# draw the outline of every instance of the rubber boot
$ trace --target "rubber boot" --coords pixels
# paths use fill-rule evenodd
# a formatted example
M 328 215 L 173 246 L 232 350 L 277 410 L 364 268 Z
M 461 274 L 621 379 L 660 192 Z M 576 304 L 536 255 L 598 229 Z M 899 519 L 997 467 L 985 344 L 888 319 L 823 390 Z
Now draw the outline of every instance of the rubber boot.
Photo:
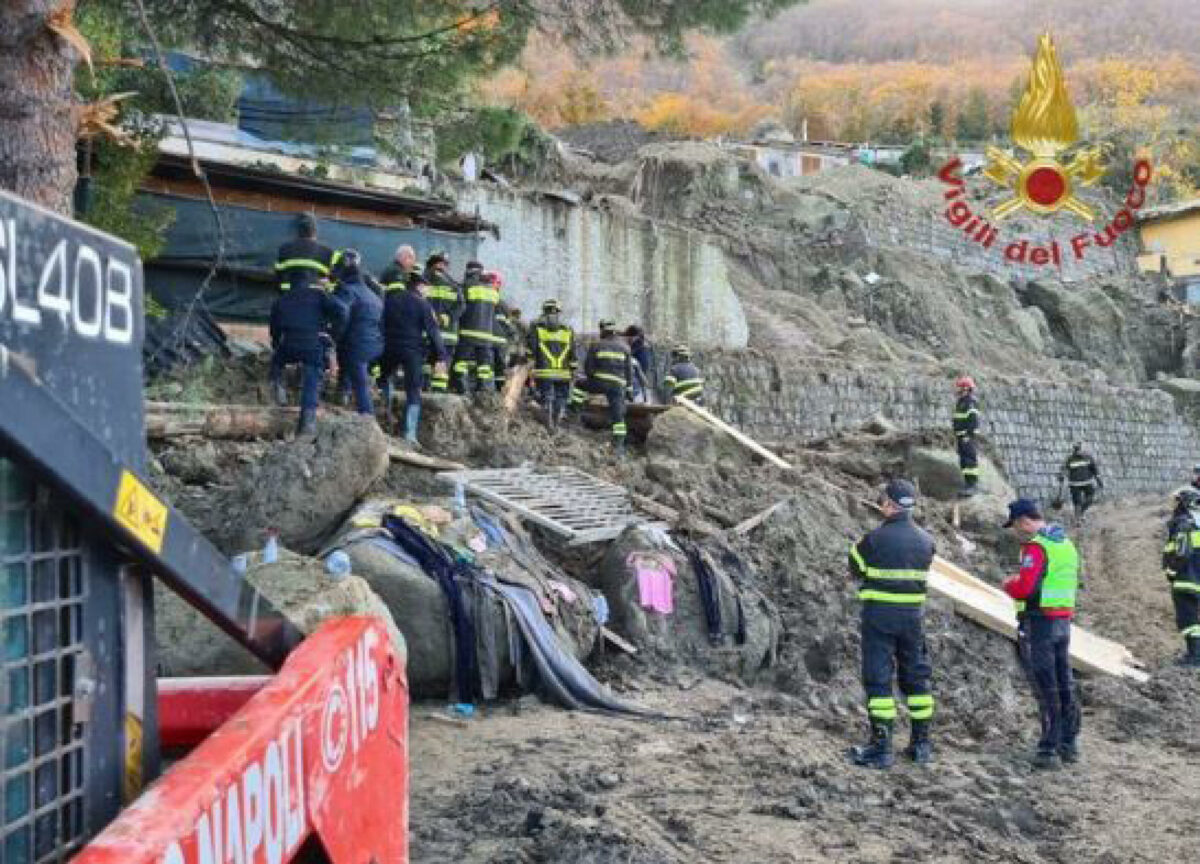
M 892 745 L 892 723 L 885 721 L 874 720 L 871 724 L 871 739 L 867 745 L 851 748 L 850 757 L 852 763 L 858 766 L 879 769 L 888 769 L 894 765 L 894 757 Z
M 421 405 L 407 405 L 405 409 L 404 439 L 413 444 L 418 444 L 417 433 L 421 411 Z
M 910 743 L 905 751 L 905 756 L 915 763 L 923 765 L 928 764 L 932 761 L 933 753 L 933 748 L 930 736 L 931 720 L 912 720 Z
M 1190 636 L 1186 638 L 1186 651 L 1179 661 L 1180 666 L 1191 668 L 1200 668 L 1200 637 Z
M 282 380 L 276 380 L 271 383 L 273 400 L 276 405 L 282 407 L 287 406 L 288 397 L 287 390 Z
M 315 432 L 316 416 L 316 409 L 301 409 L 297 427 L 297 436 L 305 435 Z
M 1060 767 L 1059 754 L 1056 750 L 1052 750 L 1044 749 L 1039 747 L 1033 759 L 1033 766 L 1038 769 L 1046 770 Z
M 625 436 L 614 437 L 614 451 L 618 458 L 622 458 L 625 457 L 627 450 Z

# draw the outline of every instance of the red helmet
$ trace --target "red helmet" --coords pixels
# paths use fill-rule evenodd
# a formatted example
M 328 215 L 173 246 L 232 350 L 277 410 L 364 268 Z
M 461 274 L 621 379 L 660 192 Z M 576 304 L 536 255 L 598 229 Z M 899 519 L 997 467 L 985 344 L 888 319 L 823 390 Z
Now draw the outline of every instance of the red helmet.
M 965 389 L 974 390 L 976 386 L 972 377 L 963 375 L 956 379 L 955 386 L 958 389 Z

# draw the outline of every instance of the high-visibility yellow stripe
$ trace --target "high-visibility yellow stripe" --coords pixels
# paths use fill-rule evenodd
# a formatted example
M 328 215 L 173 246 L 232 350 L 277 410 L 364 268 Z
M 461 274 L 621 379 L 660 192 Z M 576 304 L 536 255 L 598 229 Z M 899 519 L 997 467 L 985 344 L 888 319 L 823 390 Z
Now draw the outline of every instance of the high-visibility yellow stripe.
M 1184 581 L 1174 581 L 1172 584 L 1172 590 L 1181 592 L 1200 593 L 1200 584 L 1194 582 Z
M 900 594 L 869 589 L 863 589 L 858 592 L 858 599 L 862 601 L 871 601 L 890 604 L 905 605 L 917 605 L 925 602 L 925 594 Z
M 623 386 L 626 384 L 625 378 L 605 372 L 594 372 L 592 377 L 596 379 L 611 382 Z
M 293 268 L 300 269 L 311 269 L 323 275 L 328 275 L 330 271 L 329 267 L 322 262 L 314 259 L 300 258 L 294 258 L 277 262 L 275 266 L 276 271 L 280 271 Z
M 595 356 L 599 359 L 614 360 L 618 360 L 622 361 L 626 359 L 627 355 L 623 352 L 611 351 L 598 351 Z
M 498 337 L 489 332 L 480 331 L 469 329 L 460 329 L 458 332 L 460 337 L 467 337 L 482 341 L 490 342 L 500 344 L 506 342 L 502 337 Z

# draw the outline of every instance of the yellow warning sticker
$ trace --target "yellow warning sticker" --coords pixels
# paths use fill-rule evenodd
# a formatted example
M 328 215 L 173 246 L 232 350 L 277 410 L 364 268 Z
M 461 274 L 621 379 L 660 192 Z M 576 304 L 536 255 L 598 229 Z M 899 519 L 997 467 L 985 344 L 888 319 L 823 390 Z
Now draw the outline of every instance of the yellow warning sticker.
M 128 471 L 123 471 L 118 489 L 114 512 L 116 519 L 147 547 L 157 553 L 161 552 L 164 544 L 168 518 L 168 509 L 135 475 Z
M 141 793 L 144 784 L 142 767 L 143 757 L 143 725 L 141 719 L 132 713 L 126 713 L 124 722 L 125 742 L 125 768 L 123 780 L 123 801 L 128 804 Z

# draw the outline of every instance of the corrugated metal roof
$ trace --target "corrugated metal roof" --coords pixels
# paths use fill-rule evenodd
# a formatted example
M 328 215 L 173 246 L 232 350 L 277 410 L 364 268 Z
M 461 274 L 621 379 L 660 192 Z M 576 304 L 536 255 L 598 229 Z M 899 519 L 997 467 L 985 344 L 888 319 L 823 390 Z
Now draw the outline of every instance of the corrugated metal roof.
M 1195 211 L 1200 211 L 1200 198 L 1195 198 L 1169 204 L 1144 209 L 1138 215 L 1138 221 L 1142 223 L 1180 216 Z

